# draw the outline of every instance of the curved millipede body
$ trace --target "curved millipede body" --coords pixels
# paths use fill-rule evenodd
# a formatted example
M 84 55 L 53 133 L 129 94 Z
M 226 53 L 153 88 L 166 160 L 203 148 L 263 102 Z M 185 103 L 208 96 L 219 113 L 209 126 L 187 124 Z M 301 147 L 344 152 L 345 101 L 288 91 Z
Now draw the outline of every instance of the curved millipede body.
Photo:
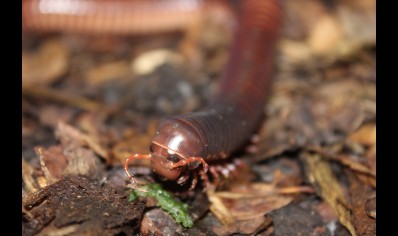
M 198 0 L 23 0 L 22 9 L 23 30 L 65 32 L 88 34 L 110 34 L 119 35 L 144 34 L 166 32 L 185 29 L 196 22 L 209 15 L 211 15 L 227 25 L 231 18 L 231 13 L 228 6 L 224 1 L 212 0 L 208 1 Z
M 171 181 L 177 179 L 186 169 L 191 170 L 195 168 L 202 162 L 206 172 L 207 166 L 203 163 L 227 157 L 243 145 L 253 133 L 261 120 L 271 81 L 272 58 L 281 18 L 281 9 L 278 1 L 270 0 L 245 0 L 242 4 L 238 22 L 238 26 L 231 49 L 228 63 L 223 73 L 217 93 L 208 107 L 200 111 L 174 116 L 160 124 L 157 134 L 153 139 L 151 149 L 153 170 Z
M 176 180 L 180 184 L 185 183 L 194 169 L 198 169 L 203 180 L 207 182 L 208 163 L 225 158 L 245 144 L 258 126 L 263 116 L 263 110 L 271 83 L 272 71 L 272 61 L 282 17 L 281 4 L 279 0 L 242 0 L 237 14 L 238 24 L 230 51 L 229 59 L 223 72 L 217 92 L 209 106 L 199 111 L 174 116 L 161 123 L 150 147 L 150 155 L 135 154 L 126 160 L 125 169 L 134 184 L 135 182 L 127 171 L 128 163 L 135 158 L 151 158 L 153 171 L 169 180 Z M 206 5 L 216 5 L 221 9 L 225 10 L 224 5 L 219 1 L 180 0 L 160 1 L 116 1 L 120 4 L 126 4 L 124 9 L 116 6 L 112 8 L 122 16 L 118 17 L 101 8 L 102 4 L 112 4 L 106 0 L 90 1 L 52 0 L 56 2 L 72 3 L 83 2 L 85 7 L 80 11 L 70 5 L 68 9 L 74 9 L 74 11 L 64 11 L 58 23 L 48 24 L 39 17 L 47 17 L 38 11 L 41 2 L 43 6 L 50 0 L 27 0 L 23 6 L 23 13 L 25 28 L 32 29 L 57 30 L 62 21 L 66 21 L 64 28 L 68 30 L 97 32 L 124 33 L 146 32 L 142 25 L 145 19 L 156 21 L 148 24 L 147 31 L 166 30 L 178 29 L 203 11 L 198 11 L 193 8 L 195 4 L 206 10 Z M 117 25 L 110 27 L 111 22 L 106 22 L 93 24 L 96 16 L 108 17 Z M 146 10 L 145 14 L 134 8 L 132 4 L 136 4 Z M 58 13 L 53 10 L 47 10 L 50 17 L 56 17 Z M 193 188 L 197 181 L 197 174 L 193 174 Z M 168 11 L 174 13 L 162 20 Z M 89 10 L 91 5 L 97 5 L 95 10 Z M 74 19 L 78 26 L 74 28 L 73 21 L 67 19 Z M 143 30 L 133 30 L 134 26 Z

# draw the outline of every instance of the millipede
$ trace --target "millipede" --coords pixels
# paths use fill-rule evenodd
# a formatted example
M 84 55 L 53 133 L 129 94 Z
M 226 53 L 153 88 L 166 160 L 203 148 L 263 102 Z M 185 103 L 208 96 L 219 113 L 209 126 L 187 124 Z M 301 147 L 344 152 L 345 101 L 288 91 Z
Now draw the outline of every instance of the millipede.
M 195 188 L 199 175 L 205 187 L 209 184 L 208 171 L 217 179 L 221 168 L 216 168 L 212 163 L 227 159 L 247 142 L 256 130 L 263 118 L 264 109 L 272 82 L 273 57 L 282 19 L 282 4 L 280 0 L 242 0 L 236 13 L 237 23 L 229 53 L 229 57 L 220 79 L 218 88 L 209 105 L 198 111 L 173 116 L 161 122 L 157 131 L 151 142 L 149 154 L 134 154 L 126 159 L 124 166 L 125 171 L 134 186 L 137 182 L 128 171 L 128 164 L 133 160 L 139 158 L 149 158 L 154 172 L 168 180 L 183 184 L 192 177 L 191 189 Z M 177 0 L 128 1 L 90 0 L 83 1 L 61 0 L 24 0 L 23 5 L 23 27 L 27 29 L 49 31 L 54 30 L 76 32 L 129 34 L 173 30 L 185 27 L 189 22 L 203 13 L 204 9 L 215 7 L 226 10 L 227 2 L 221 1 Z

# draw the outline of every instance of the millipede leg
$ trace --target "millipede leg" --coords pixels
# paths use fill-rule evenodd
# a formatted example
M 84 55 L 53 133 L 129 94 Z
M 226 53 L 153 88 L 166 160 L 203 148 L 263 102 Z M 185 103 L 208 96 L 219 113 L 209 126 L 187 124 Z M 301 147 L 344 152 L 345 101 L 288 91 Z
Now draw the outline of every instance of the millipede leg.
M 194 172 L 193 177 L 193 179 L 191 185 L 189 189 L 189 191 L 193 190 L 196 186 L 198 182 L 198 179 L 197 172 Z
M 203 192 L 205 192 L 209 184 L 209 180 L 207 175 L 205 171 L 202 168 L 201 170 L 200 168 L 199 173 L 203 182 Z
M 177 179 L 177 183 L 180 185 L 184 185 L 187 181 L 189 178 L 190 177 L 189 172 L 187 172 L 185 173 Z
M 209 170 L 213 177 L 214 178 L 213 185 L 217 186 L 219 184 L 220 180 L 219 174 L 217 170 L 214 166 L 211 166 L 209 169 Z
M 227 168 L 229 171 L 230 176 L 233 178 L 237 178 L 239 175 L 238 171 L 237 170 L 236 165 L 234 163 L 230 163 L 228 164 L 227 164 L 225 168 Z
M 224 167 L 226 166 L 218 165 L 216 167 L 215 165 L 215 170 L 219 173 L 225 178 L 229 178 L 229 170 L 226 168 Z
M 129 174 L 128 167 L 129 163 L 134 159 L 139 158 L 143 159 L 147 159 L 151 157 L 151 155 L 147 154 L 136 154 L 132 155 L 127 158 L 126 159 L 124 165 L 124 170 L 129 179 L 132 183 L 134 186 L 136 183 L 136 181 L 130 173 Z

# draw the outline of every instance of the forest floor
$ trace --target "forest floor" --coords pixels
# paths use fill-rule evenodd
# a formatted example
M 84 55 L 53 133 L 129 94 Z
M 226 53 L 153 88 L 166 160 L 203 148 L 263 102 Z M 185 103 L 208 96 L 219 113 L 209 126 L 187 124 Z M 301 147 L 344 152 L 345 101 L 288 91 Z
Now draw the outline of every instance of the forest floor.
M 52 33 L 24 32 L 22 63 L 23 74 L 22 103 L 22 166 L 23 188 L 22 235 L 135 235 L 263 235 L 376 235 L 376 23 L 375 1 L 364 0 L 336 1 L 329 5 L 324 1 L 305 0 L 299 1 L 285 1 L 286 16 L 274 60 L 274 81 L 265 110 L 265 119 L 257 134 L 257 141 L 230 158 L 249 162 L 215 188 L 203 192 L 201 186 L 190 192 L 188 187 L 162 181 L 151 170 L 149 160 L 138 160 L 130 164 L 130 171 L 142 182 L 157 182 L 177 200 L 188 205 L 188 211 L 194 222 L 193 227 L 185 228 L 179 224 L 150 197 L 128 202 L 131 189 L 122 166 L 126 157 L 135 153 L 148 154 L 151 141 L 160 122 L 172 115 L 198 110 L 209 103 L 225 65 L 231 38 L 224 29 L 209 23 L 195 39 L 185 37 L 184 31 L 154 35 L 123 37 L 102 37 Z

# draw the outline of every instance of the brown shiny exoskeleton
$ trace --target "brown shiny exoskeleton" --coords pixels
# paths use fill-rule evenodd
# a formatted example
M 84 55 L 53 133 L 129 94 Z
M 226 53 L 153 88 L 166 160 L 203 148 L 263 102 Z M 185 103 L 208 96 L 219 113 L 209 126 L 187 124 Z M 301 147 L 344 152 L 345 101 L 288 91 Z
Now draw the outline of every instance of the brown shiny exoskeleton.
M 175 180 L 181 184 L 185 183 L 192 173 L 193 179 L 191 188 L 194 188 L 197 182 L 198 172 L 206 187 L 209 181 L 206 173 L 209 169 L 217 181 L 219 168 L 208 167 L 208 162 L 218 161 L 227 157 L 245 144 L 261 122 L 263 115 L 263 111 L 272 79 L 272 60 L 278 31 L 281 21 L 281 8 L 279 0 L 246 0 L 240 2 L 241 6 L 237 29 L 231 49 L 229 60 L 223 73 L 218 90 L 211 104 L 206 108 L 195 112 L 174 116 L 162 122 L 151 144 L 149 156 L 137 154 L 128 158 L 125 163 L 125 170 L 130 179 L 135 182 L 127 170 L 128 163 L 135 158 L 150 158 L 154 172 L 169 180 Z

